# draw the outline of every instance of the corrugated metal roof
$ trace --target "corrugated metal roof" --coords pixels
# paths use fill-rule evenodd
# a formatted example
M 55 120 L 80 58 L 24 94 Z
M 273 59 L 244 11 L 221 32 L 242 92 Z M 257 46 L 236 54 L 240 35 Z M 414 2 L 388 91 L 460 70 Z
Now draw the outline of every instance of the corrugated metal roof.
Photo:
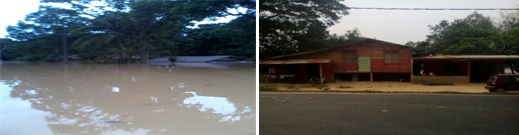
M 177 62 L 205 62 L 216 61 L 226 59 L 232 59 L 240 61 L 247 60 L 242 58 L 226 55 L 224 56 L 177 56 Z M 162 58 L 149 59 L 148 62 L 167 62 L 169 57 L 160 57 Z
M 373 42 L 373 41 L 386 43 L 399 46 L 408 48 L 412 48 L 413 47 L 398 44 L 385 41 L 374 39 L 369 38 L 365 38 L 365 39 L 358 41 L 350 43 L 344 45 L 340 45 L 327 48 L 324 48 L 316 50 L 303 52 L 290 54 L 277 56 L 269 58 L 264 59 L 266 60 L 277 59 L 285 57 L 295 56 L 300 55 L 313 53 L 318 52 L 324 51 L 332 49 L 349 45 L 351 45 L 364 42 Z
M 327 59 L 295 59 L 291 60 L 271 60 L 259 61 L 259 64 L 262 65 L 271 65 L 288 64 L 312 64 L 325 63 L 329 63 L 333 60 Z
M 519 59 L 519 55 L 432 55 L 434 56 L 429 56 L 415 57 L 412 59 L 417 60 L 428 60 L 445 59 Z

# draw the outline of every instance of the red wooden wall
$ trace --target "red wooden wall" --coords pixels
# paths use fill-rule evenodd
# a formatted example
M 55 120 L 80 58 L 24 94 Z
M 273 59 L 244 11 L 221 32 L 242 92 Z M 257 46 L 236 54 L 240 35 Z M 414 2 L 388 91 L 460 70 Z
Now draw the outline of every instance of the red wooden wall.
M 410 73 L 412 65 L 412 52 L 410 48 L 383 42 L 371 42 L 367 43 L 363 42 L 357 44 L 349 45 L 333 49 L 330 53 L 331 53 L 333 61 L 333 68 L 334 72 L 339 73 L 345 73 L 358 72 L 358 63 L 343 63 L 343 51 L 357 51 L 359 57 L 370 57 L 371 72 L 385 72 L 406 73 Z M 384 63 L 384 50 L 399 50 L 399 63 Z
M 357 51 L 358 57 L 371 57 L 371 72 L 399 73 L 411 73 L 412 65 L 412 50 L 408 47 L 393 44 L 385 42 L 377 41 L 373 41 L 369 42 L 359 42 L 355 44 L 346 45 L 339 47 L 333 48 L 329 50 L 306 54 L 299 55 L 287 57 L 281 59 L 333 59 L 331 68 L 333 73 L 360 73 L 358 70 L 358 63 L 344 63 L 343 56 L 343 51 Z M 399 50 L 399 63 L 384 63 L 384 50 Z

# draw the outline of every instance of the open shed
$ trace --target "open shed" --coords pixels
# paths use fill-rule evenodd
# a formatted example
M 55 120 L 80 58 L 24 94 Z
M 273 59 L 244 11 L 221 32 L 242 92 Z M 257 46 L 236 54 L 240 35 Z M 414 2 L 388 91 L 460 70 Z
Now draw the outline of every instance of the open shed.
M 422 82 L 438 82 L 461 83 L 481 82 L 485 82 L 492 74 L 504 73 L 505 67 L 506 67 L 505 62 L 506 60 L 519 59 L 519 55 L 436 55 L 432 56 L 413 57 L 413 82 L 419 83 Z M 422 76 L 421 72 L 426 73 Z M 431 71 L 434 75 L 430 76 Z

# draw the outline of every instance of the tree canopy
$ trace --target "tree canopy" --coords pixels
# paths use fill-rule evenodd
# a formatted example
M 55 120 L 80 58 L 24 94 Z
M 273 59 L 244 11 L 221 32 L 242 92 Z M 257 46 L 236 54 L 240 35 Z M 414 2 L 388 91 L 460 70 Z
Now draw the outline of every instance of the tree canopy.
M 66 63 L 69 54 L 77 55 L 84 60 L 96 62 L 117 61 L 130 61 L 133 56 L 138 58 L 141 63 L 150 58 L 180 55 L 230 55 L 247 58 L 255 58 L 255 40 L 255 7 L 256 1 L 252 0 L 228 1 L 207 1 L 189 0 L 167 1 L 157 0 L 153 1 L 129 0 L 107 0 L 102 4 L 95 0 L 41 0 L 42 4 L 37 12 L 28 14 L 24 20 L 19 22 L 17 26 L 6 27 L 10 38 L 15 40 L 16 45 L 6 49 L 3 59 L 10 60 L 14 59 L 35 61 L 48 60 L 57 60 L 62 57 Z M 236 16 L 230 23 L 201 25 L 198 27 L 194 26 L 196 22 L 207 20 L 215 20 L 219 17 Z M 48 3 L 62 4 L 58 7 L 49 5 Z M 240 8 L 245 8 L 246 12 L 236 12 Z M 211 33 L 206 37 L 201 37 L 201 33 Z
M 421 54 L 439 54 L 462 55 L 472 55 L 476 54 L 485 55 L 519 55 L 519 11 L 503 13 L 501 20 L 497 21 L 489 17 L 486 17 L 476 11 L 462 19 L 457 19 L 452 22 L 445 20 L 440 21 L 440 23 L 430 27 L 431 33 L 425 41 L 409 42 L 406 45 L 412 46 L 422 50 Z M 507 64 L 514 70 L 519 68 L 519 62 L 513 61 L 508 61 Z
M 306 51 L 324 47 L 330 45 L 325 42 L 328 37 L 328 32 L 326 28 L 337 23 L 341 16 L 348 14 L 346 6 L 340 3 L 343 0 L 300 0 L 296 1 L 264 0 L 259 2 L 260 13 L 259 20 L 260 26 L 259 30 L 260 44 L 260 57 L 265 58 L 285 54 Z

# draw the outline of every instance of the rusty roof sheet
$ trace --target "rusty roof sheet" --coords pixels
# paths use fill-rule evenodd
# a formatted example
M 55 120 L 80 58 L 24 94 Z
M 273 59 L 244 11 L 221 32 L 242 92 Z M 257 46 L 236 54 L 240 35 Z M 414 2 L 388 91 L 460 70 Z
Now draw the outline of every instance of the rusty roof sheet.
M 414 48 L 412 47 L 398 44 L 385 41 L 375 39 L 367 38 L 366 38 L 361 40 L 349 43 L 342 45 L 335 46 L 326 48 L 323 48 L 315 50 L 303 52 L 296 53 L 283 55 L 273 57 L 269 58 L 265 58 L 265 60 L 277 59 L 286 57 L 302 55 L 307 54 L 319 52 L 328 50 L 345 46 L 350 45 L 356 44 L 364 42 L 381 42 L 386 43 L 403 47 L 410 48 L 414 50 Z
M 259 64 L 262 65 L 272 65 L 289 64 L 312 64 L 325 63 L 329 63 L 333 60 L 327 59 L 294 59 L 290 60 L 271 60 L 259 61 Z
M 519 55 L 432 55 L 434 56 L 429 56 L 415 57 L 412 59 L 417 60 L 431 60 L 450 59 L 519 59 Z

